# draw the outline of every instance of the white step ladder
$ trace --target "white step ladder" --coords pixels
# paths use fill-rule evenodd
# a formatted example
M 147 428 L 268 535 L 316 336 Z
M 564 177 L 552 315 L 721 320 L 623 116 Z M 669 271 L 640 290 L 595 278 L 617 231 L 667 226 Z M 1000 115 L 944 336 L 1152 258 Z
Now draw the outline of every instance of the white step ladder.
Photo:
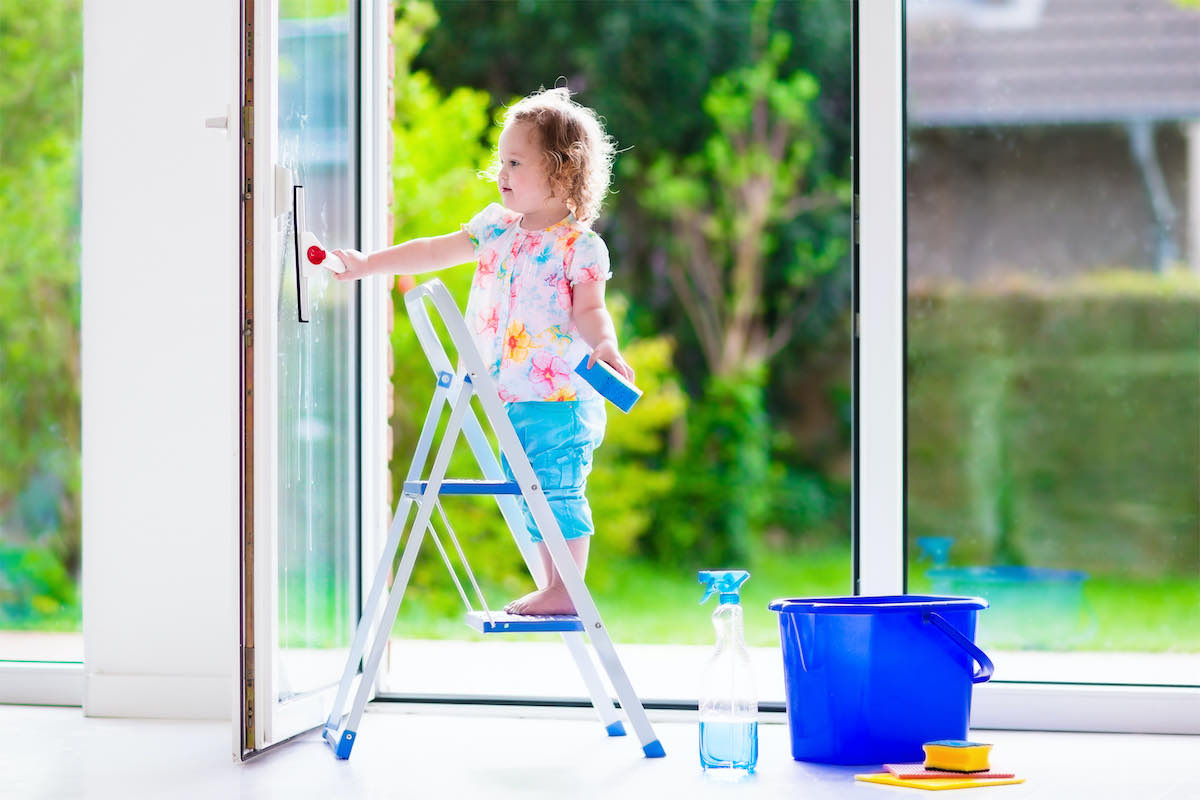
M 339 760 L 348 758 L 388 640 L 425 533 L 429 531 L 468 610 L 467 623 L 482 633 L 541 631 L 560 633 L 577 665 L 604 729 L 611 736 L 625 736 L 624 724 L 604 686 L 587 645 L 589 639 L 648 758 L 665 756 L 663 749 L 630 682 L 542 490 L 455 301 L 440 280 L 434 279 L 414 287 L 404 298 L 415 331 L 438 382 L 355 636 L 323 736 Z M 578 614 L 546 617 L 519 616 L 490 611 L 438 499 L 451 494 L 493 495 L 539 589 L 546 581 L 535 546 L 529 539 L 518 496 L 525 499 Z M 481 480 L 447 480 L 446 471 L 459 434 L 465 438 L 485 478 Z M 482 609 L 474 610 L 431 520 L 436 506 Z M 470 402 L 476 396 L 516 480 L 507 481 Z M 455 370 L 430 320 L 426 300 L 435 308 L 457 353 L 461 369 Z M 414 507 L 415 512 L 398 569 L 388 591 L 385 609 L 379 608 L 394 558 Z M 421 478 L 442 413 L 448 405 L 450 414 L 426 481 Z M 357 678 L 358 684 L 349 712 L 343 709 Z

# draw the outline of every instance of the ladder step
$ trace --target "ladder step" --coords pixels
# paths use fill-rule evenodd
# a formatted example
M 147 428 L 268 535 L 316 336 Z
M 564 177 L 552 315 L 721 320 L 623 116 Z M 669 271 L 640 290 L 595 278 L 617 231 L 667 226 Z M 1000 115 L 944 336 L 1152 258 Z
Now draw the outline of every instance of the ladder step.
M 463 479 L 459 480 L 446 480 L 441 484 L 439 495 L 521 495 L 520 486 L 515 482 L 492 480 L 472 479 Z M 427 491 L 428 481 L 406 481 L 404 485 L 404 494 L 411 496 L 421 496 Z
M 583 626 L 578 616 L 572 615 L 538 616 L 516 615 L 499 612 L 491 612 L 492 623 L 489 621 L 482 611 L 471 611 L 466 614 L 466 623 L 480 633 L 509 633 L 583 631 Z

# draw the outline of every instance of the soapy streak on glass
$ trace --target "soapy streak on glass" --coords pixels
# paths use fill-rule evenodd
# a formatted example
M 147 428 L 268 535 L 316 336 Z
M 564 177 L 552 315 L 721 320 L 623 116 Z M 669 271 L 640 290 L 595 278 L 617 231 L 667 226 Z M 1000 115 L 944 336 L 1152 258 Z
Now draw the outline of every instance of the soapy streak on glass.
M 279 566 L 279 699 L 310 692 L 336 682 L 354 624 L 351 618 L 356 554 L 353 550 L 357 532 L 357 415 L 356 292 L 322 270 L 301 269 L 308 286 L 310 322 L 302 324 L 297 319 L 294 221 L 289 214 L 280 217 L 278 336 Z M 296 184 L 305 186 L 305 226 L 331 247 L 356 245 L 354 125 L 349 124 L 354 75 L 348 13 L 338 17 L 280 21 L 278 162 L 291 170 Z M 300 13 L 294 2 L 286 16 L 314 16 Z

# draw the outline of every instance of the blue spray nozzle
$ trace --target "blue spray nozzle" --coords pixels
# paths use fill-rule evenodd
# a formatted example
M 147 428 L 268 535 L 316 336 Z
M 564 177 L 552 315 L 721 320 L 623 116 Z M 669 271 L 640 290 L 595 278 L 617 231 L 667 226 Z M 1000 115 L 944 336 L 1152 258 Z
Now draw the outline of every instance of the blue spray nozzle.
M 700 602 L 702 605 L 715 593 L 720 593 L 719 602 L 723 604 L 727 603 L 740 604 L 740 587 L 750 576 L 749 572 L 744 570 L 706 570 L 698 572 L 698 580 L 706 585 L 705 592 Z

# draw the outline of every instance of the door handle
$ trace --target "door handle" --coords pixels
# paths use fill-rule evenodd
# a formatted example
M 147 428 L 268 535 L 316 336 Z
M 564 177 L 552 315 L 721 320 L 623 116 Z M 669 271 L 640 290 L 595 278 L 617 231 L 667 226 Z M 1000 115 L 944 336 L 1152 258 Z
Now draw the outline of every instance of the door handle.
M 306 230 L 305 217 L 304 186 L 294 184 L 292 188 L 294 259 L 297 292 L 297 305 L 299 322 L 304 323 L 310 322 L 307 273 L 303 263 L 301 245 L 302 232 Z
M 227 104 L 224 115 L 205 118 L 204 125 L 205 129 L 217 129 L 228 133 L 229 130 L 230 108 Z

